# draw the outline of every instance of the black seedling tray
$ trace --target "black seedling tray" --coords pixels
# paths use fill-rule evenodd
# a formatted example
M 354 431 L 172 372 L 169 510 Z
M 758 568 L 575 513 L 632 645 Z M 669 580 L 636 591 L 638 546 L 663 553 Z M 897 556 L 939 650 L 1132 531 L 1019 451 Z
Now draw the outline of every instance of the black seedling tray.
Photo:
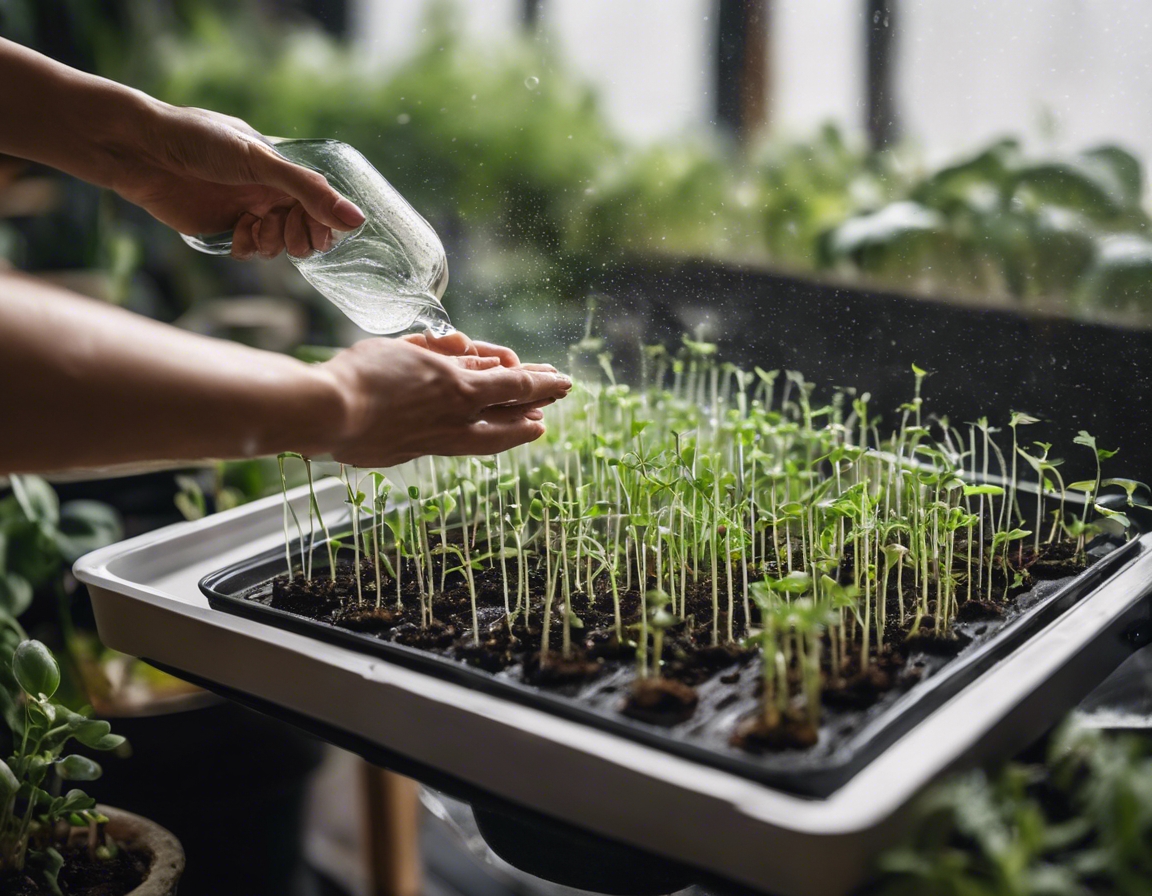
M 1137 553 L 1138 539 L 1099 538 L 1089 548 L 1096 562 L 1076 576 L 1039 582 L 1032 590 L 1018 597 L 1003 619 L 953 624 L 956 630 L 972 639 L 957 655 L 946 658 L 914 653 L 907 662 L 921 672 L 923 679 L 903 689 L 895 687 L 863 711 L 828 711 L 819 744 L 812 748 L 755 755 L 729 745 L 727 738 L 736 720 L 757 706 L 752 687 L 760 666 L 752 661 L 740 669 L 739 683 L 721 689 L 715 677 L 700 686 L 701 702 L 694 719 L 668 729 L 627 718 L 616 710 L 624 696 L 618 688 L 628 673 L 617 671 L 573 690 L 547 690 L 521 681 L 518 666 L 493 674 L 446 656 L 387 641 L 267 605 L 272 580 L 283 573 L 285 550 L 277 547 L 206 576 L 198 584 L 213 608 L 374 656 L 429 675 L 600 729 L 794 794 L 818 798 L 829 796 L 905 733 L 1023 643 L 1088 596 Z M 719 698 L 731 694 L 735 686 L 743 696 L 735 702 Z

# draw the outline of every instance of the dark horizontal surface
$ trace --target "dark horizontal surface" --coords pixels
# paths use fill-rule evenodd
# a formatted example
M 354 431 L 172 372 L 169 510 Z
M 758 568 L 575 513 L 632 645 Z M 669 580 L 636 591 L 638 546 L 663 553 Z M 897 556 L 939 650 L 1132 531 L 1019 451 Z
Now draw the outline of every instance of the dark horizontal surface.
M 948 416 L 955 426 L 987 415 L 994 426 L 1006 427 L 1010 411 L 1025 411 L 1044 420 L 1044 424 L 1020 429 L 1023 443 L 1036 439 L 1054 443 L 1053 456 L 1066 459 L 1065 478 L 1069 482 L 1092 473 L 1091 452 L 1071 443 L 1080 428 L 1097 436 L 1101 447 L 1121 449 L 1106 469 L 1113 474 L 1142 480 L 1152 475 L 1152 331 L 1080 321 L 1024 309 L 988 308 L 841 285 L 713 263 L 663 262 L 620 267 L 602 276 L 597 321 L 621 366 L 635 368 L 638 342 L 676 343 L 682 334 L 697 333 L 719 344 L 721 359 L 744 365 L 799 370 L 825 394 L 838 385 L 872 393 L 871 410 L 888 415 L 913 395 L 912 363 L 933 373 L 924 383 L 925 411 Z

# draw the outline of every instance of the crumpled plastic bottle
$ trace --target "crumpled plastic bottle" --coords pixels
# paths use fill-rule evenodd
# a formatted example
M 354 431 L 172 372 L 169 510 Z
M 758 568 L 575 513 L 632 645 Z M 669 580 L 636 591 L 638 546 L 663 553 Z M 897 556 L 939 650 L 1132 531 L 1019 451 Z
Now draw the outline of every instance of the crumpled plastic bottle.
M 331 186 L 362 209 L 367 220 L 352 232 L 333 232 L 337 242 L 328 250 L 302 258 L 288 257 L 310 283 L 361 328 L 373 334 L 389 334 L 419 328 L 442 336 L 454 330 L 441 301 L 448 282 L 447 255 L 434 229 L 356 149 L 339 141 L 325 139 L 275 140 L 274 147 L 283 157 L 324 174 Z M 182 237 L 191 247 L 208 254 L 225 255 L 231 253 L 232 233 Z

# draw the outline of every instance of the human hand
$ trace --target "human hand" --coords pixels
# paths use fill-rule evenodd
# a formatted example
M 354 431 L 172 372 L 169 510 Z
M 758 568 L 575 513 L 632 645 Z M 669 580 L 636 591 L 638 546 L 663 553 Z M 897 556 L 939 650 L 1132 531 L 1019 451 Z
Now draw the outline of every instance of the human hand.
M 428 331 L 418 334 L 410 334 L 400 337 L 404 341 L 443 355 L 462 359 L 495 359 L 502 367 L 524 367 L 530 370 L 557 373 L 556 368 L 549 364 L 538 364 L 534 363 L 522 364 L 516 352 L 509 348 L 491 343 L 472 340 L 459 330 L 439 337 Z
M 376 338 L 359 342 L 319 367 L 325 375 L 334 378 L 347 404 L 346 422 L 328 450 L 337 461 L 364 467 L 395 465 L 426 454 L 445 455 L 494 454 L 540 437 L 544 431 L 542 407 L 567 395 L 572 381 L 550 370 L 504 365 L 500 354 L 479 355 L 479 345 L 509 354 L 510 350 L 475 342 L 478 354 L 453 356 L 431 350 L 417 340 Z
M 363 212 L 331 187 L 323 175 L 283 159 L 259 133 L 239 119 L 200 109 L 176 107 L 155 103 L 133 160 L 114 186 L 120 194 L 179 232 L 192 235 L 233 231 L 232 256 L 246 260 L 256 254 L 271 259 L 285 250 L 299 258 L 332 247 L 334 230 L 352 230 L 364 221 Z

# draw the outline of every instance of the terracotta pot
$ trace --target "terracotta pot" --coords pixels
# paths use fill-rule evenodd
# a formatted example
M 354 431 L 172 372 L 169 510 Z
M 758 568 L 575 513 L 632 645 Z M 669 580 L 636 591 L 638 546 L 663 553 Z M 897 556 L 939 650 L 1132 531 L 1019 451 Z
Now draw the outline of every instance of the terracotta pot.
M 180 843 L 168 830 L 143 817 L 104 805 L 98 805 L 96 809 L 108 817 L 107 833 L 120 844 L 131 850 L 149 853 L 151 858 L 148 874 L 142 883 L 124 896 L 175 896 L 180 878 L 185 866 L 185 855 Z

